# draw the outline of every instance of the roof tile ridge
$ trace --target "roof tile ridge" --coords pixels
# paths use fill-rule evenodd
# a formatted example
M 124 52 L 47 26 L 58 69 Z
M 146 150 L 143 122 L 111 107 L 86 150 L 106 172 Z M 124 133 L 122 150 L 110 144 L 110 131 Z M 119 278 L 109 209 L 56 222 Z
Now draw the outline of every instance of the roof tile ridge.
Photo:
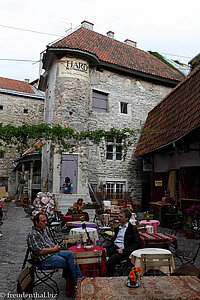
M 0 81 L 2 79 L 6 79 L 6 80 L 18 82 L 26 84 L 30 85 L 25 81 L 14 79 L 9 78 L 5 77 L 0 77 Z
M 178 88 L 187 81 L 193 76 L 200 70 L 200 65 L 198 66 L 193 70 L 179 83 L 164 97 L 161 101 L 157 103 L 157 104 L 148 114 L 148 115 L 152 113 L 153 113 L 154 110 L 165 101 L 166 101 L 166 99 L 178 89 L 180 89 Z

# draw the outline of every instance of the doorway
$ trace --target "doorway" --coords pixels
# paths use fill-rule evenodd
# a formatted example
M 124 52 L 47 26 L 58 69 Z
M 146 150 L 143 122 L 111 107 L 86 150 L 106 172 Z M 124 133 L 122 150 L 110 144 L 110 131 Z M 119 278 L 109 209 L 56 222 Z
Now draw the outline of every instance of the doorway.
M 78 171 L 78 155 L 76 154 L 64 154 L 62 155 L 61 166 L 61 171 L 60 184 L 60 188 L 61 192 L 64 192 L 63 184 L 64 184 L 66 176 L 67 177 L 68 177 L 72 180 L 73 186 L 73 193 L 77 193 L 77 189 Z

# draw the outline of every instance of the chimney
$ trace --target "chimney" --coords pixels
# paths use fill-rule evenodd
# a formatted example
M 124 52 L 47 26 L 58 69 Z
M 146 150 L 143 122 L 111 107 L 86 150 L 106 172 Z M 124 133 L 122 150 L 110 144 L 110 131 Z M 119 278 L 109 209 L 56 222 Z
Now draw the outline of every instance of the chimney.
M 84 20 L 84 21 L 81 22 L 82 27 L 87 28 L 85 29 L 93 30 L 93 28 L 94 24 L 90 22 Z
M 113 31 L 109 31 L 106 33 L 108 35 L 106 36 L 114 39 L 114 32 Z
M 29 83 L 30 79 L 25 79 L 23 80 L 27 83 Z
M 123 42 L 126 43 L 128 45 L 132 46 L 133 47 L 137 47 L 137 42 L 127 39 Z

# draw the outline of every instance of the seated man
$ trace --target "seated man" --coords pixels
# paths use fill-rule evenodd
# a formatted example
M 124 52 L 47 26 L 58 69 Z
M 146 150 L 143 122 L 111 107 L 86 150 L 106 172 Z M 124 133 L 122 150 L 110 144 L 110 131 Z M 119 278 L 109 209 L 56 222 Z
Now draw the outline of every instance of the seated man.
M 139 234 L 136 227 L 132 225 L 129 221 L 132 214 L 130 210 L 126 208 L 125 208 L 120 211 L 118 218 L 119 218 L 120 226 L 114 229 L 115 233 L 115 234 L 111 243 L 106 246 L 107 254 L 109 258 L 107 262 L 107 276 L 114 276 L 114 269 L 115 265 L 126 258 L 128 258 L 131 253 L 135 250 L 140 248 L 141 247 L 141 243 Z
M 34 225 L 31 232 L 27 237 L 28 247 L 32 250 L 34 260 L 38 265 L 42 267 L 46 267 L 50 269 L 57 268 L 61 268 L 65 270 L 70 269 L 73 279 L 74 285 L 76 284 L 76 280 L 82 277 L 82 274 L 80 270 L 79 266 L 75 266 L 73 261 L 74 259 L 72 255 L 72 251 L 65 250 L 61 250 L 61 248 L 58 244 L 56 245 L 52 242 L 45 231 L 46 226 L 47 222 L 46 216 L 40 212 L 34 216 L 33 221 Z

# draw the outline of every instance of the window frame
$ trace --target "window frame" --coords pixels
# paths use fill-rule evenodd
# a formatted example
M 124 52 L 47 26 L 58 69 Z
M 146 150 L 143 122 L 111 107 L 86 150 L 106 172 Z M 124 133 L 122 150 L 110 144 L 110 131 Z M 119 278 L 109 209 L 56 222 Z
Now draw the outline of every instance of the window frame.
M 106 92 L 94 89 L 92 89 L 92 111 L 102 113 L 108 113 L 108 93 Z M 106 105 L 102 105 L 104 104 L 104 101 Z
M 120 193 L 125 193 L 126 191 L 126 181 L 118 181 L 120 180 L 115 181 L 111 180 L 112 181 L 107 180 L 106 183 L 106 193 L 108 194 L 117 193 L 122 194 Z M 117 185 L 121 186 L 120 190 L 118 186 L 118 191 L 117 189 Z M 110 187 L 107 186 L 110 185 Z
M 125 116 L 130 116 L 131 114 L 131 107 L 130 103 L 124 101 L 120 101 L 119 104 L 119 111 L 120 115 Z M 125 113 L 126 112 L 122 112 L 122 104 L 125 104 L 127 109 L 127 112 Z
M 116 139 L 113 139 L 113 141 L 106 141 L 106 152 L 105 154 L 106 160 L 115 161 L 121 161 L 123 160 L 123 156 L 124 152 L 123 147 L 124 142 L 122 138 L 121 141 L 117 141 Z M 108 147 L 112 147 L 112 151 L 108 151 Z M 119 148 L 121 148 L 121 151 L 119 151 Z M 112 159 L 111 157 L 112 155 Z M 120 160 L 119 158 L 120 156 Z

